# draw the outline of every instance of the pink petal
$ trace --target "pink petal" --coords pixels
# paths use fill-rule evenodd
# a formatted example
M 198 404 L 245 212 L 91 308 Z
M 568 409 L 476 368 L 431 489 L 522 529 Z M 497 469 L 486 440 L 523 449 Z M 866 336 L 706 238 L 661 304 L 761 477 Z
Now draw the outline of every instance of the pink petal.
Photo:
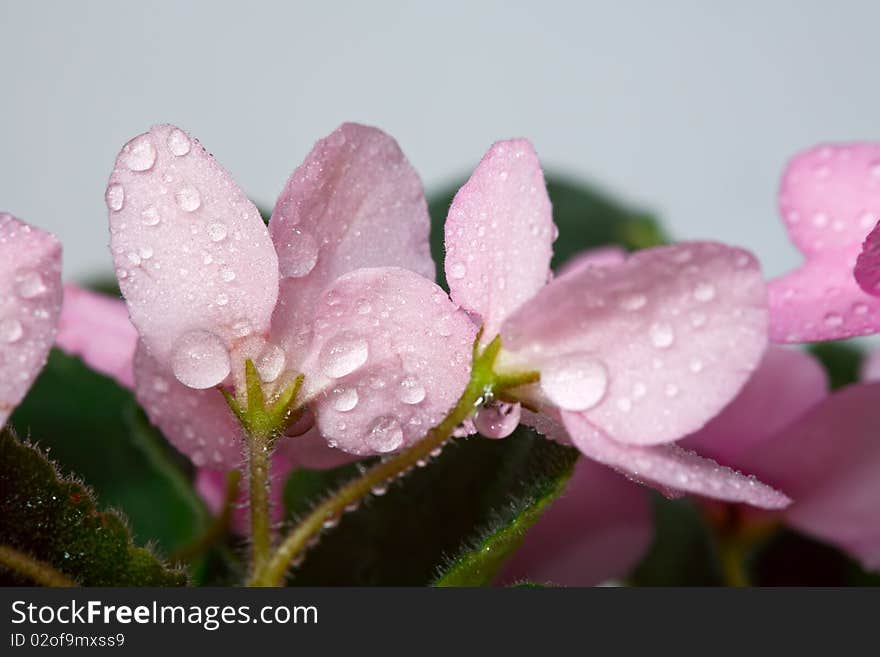
M 855 278 L 862 289 L 866 292 L 875 296 L 880 295 L 880 223 L 868 235 L 863 245 L 854 269 Z
M 22 400 L 44 365 L 55 337 L 56 325 L 62 302 L 61 265 L 61 245 L 53 235 L 32 227 L 6 213 L 0 213 L 0 429 L 5 424 L 14 407 Z
M 307 330 L 311 322 L 314 302 L 323 290 L 339 276 L 359 268 L 382 266 L 396 266 L 411 270 L 433 280 L 436 273 L 429 246 L 430 219 L 420 179 L 394 140 L 378 129 L 347 122 L 317 143 L 302 165 L 293 172 L 277 202 L 270 223 L 270 230 L 278 255 L 282 280 L 280 298 L 273 320 L 273 334 L 289 354 L 303 354 L 307 345 Z
M 137 398 L 152 423 L 157 426 L 172 444 L 191 459 L 196 466 L 228 470 L 240 467 L 243 456 L 243 442 L 241 426 L 219 391 L 215 389 L 198 390 L 184 386 L 153 358 L 141 341 L 134 356 L 135 390 Z
M 563 410 L 561 417 L 574 445 L 587 457 L 613 468 L 635 480 L 647 484 L 734 502 L 743 502 L 760 508 L 777 509 L 786 507 L 791 501 L 787 496 L 749 476 L 744 475 L 675 445 L 663 445 L 646 447 L 621 444 L 613 440 L 579 414 Z
M 279 439 L 276 448 L 278 454 L 301 467 L 318 470 L 332 469 L 357 460 L 357 456 L 329 446 L 326 438 L 322 436 L 319 429 L 315 426 L 299 436 L 284 436 Z
M 227 352 L 242 335 L 267 331 L 279 288 L 277 258 L 269 234 L 256 209 L 223 168 L 199 144 L 173 125 L 160 125 L 129 141 L 119 155 L 105 195 L 110 215 L 111 247 L 121 289 L 127 300 L 132 320 L 154 358 L 191 387 L 206 388 L 220 383 L 228 372 Z
M 653 521 L 650 501 L 646 490 L 605 467 L 583 458 L 578 463 L 564 493 L 542 516 L 528 532 L 522 545 L 504 568 L 500 581 L 506 583 L 524 580 L 568 586 L 590 586 L 627 575 L 646 553 L 653 538 Z
M 789 426 L 828 395 L 828 385 L 826 372 L 814 357 L 802 350 L 770 346 L 758 368 L 734 400 L 700 430 L 680 441 L 680 445 L 725 464 L 733 464 L 741 454 L 769 439 L 777 432 Z
M 877 513 L 880 503 L 880 443 L 877 436 L 880 425 L 880 383 L 849 386 L 837 392 L 807 413 L 798 421 L 738 459 L 738 465 L 748 468 L 763 479 L 783 488 L 796 501 L 785 513 L 787 523 L 807 533 L 835 544 L 859 558 L 868 568 L 880 568 L 880 520 Z
M 880 350 L 875 349 L 870 352 L 862 363 L 861 374 L 861 380 L 864 382 L 871 382 L 880 381 Z
M 793 157 L 783 176 L 779 198 L 780 210 L 790 236 L 807 258 L 802 268 L 772 282 L 770 286 L 771 336 L 774 341 L 792 342 L 833 339 L 876 332 L 880 327 L 880 307 L 859 289 L 853 279 L 853 268 L 865 237 L 880 219 L 880 144 L 844 144 L 818 146 Z M 869 280 L 870 256 L 867 256 L 861 276 Z
M 125 388 L 134 388 L 133 360 L 138 338 L 137 331 L 129 319 L 127 305 L 121 300 L 87 290 L 68 283 L 64 288 L 64 299 L 58 325 L 56 345 L 69 354 L 79 356 L 91 368 L 114 379 Z
M 502 321 L 544 286 L 550 274 L 549 267 L 556 230 L 540 164 L 536 153 L 528 141 L 520 139 L 496 143 L 488 151 L 468 181 L 457 193 L 450 208 L 445 226 L 446 259 L 445 269 L 453 300 L 467 310 L 481 317 L 484 328 L 483 338 L 488 341 L 498 334 Z
M 195 487 L 206 503 L 211 512 L 217 515 L 222 511 L 225 502 L 227 471 L 208 468 L 199 468 L 196 475 Z M 280 523 L 284 518 L 284 486 L 288 476 L 295 468 L 295 464 L 281 455 L 276 454 L 272 458 L 270 472 L 270 510 L 272 523 Z M 239 535 L 250 536 L 249 494 L 247 481 L 243 478 L 240 483 L 238 496 L 232 513 L 231 522 L 232 530 Z
M 880 330 L 880 299 L 866 293 L 857 284 L 852 274 L 857 252 L 834 251 L 829 253 L 813 256 L 806 265 L 768 283 L 768 304 L 770 308 L 770 339 L 778 343 L 792 343 L 818 341 L 872 334 Z
M 515 371 L 538 370 L 542 381 L 522 393 L 538 404 L 579 412 L 617 441 L 651 445 L 676 440 L 700 428 L 736 395 L 761 359 L 766 342 L 765 291 L 757 261 L 745 251 L 711 243 L 698 242 L 639 251 L 617 267 L 590 267 L 555 280 L 506 321 L 502 329 L 504 349 L 498 367 Z
M 311 399 L 319 429 L 331 445 L 355 454 L 373 454 L 393 451 L 419 440 L 444 417 L 463 391 L 469 378 L 475 327 L 466 315 L 455 307 L 444 292 L 432 282 L 410 271 L 397 268 L 359 269 L 338 279 L 317 302 L 313 344 L 304 365 L 305 381 L 304 399 Z
M 623 263 L 626 259 L 627 255 L 627 251 L 621 247 L 613 246 L 607 246 L 584 251 L 569 259 L 559 270 L 556 274 L 556 278 L 568 275 L 575 275 L 583 269 L 587 267 L 601 267 L 616 266 Z

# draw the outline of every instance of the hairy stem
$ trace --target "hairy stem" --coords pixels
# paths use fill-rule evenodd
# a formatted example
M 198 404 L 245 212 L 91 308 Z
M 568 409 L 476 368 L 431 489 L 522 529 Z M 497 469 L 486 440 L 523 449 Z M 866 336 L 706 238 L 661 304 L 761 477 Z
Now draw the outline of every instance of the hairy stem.
M 252 551 L 252 573 L 259 573 L 268 560 L 271 548 L 270 508 L 269 491 L 269 478 L 271 450 L 269 437 L 257 434 L 248 436 L 249 454 L 249 484 Z
M 303 553 L 310 541 L 322 531 L 325 521 L 331 521 L 340 517 L 348 506 L 356 503 L 369 494 L 373 488 L 379 487 L 415 466 L 417 462 L 426 458 L 449 439 L 457 426 L 470 417 L 479 403 L 496 386 L 497 378 L 492 369 L 501 342 L 497 339 L 488 345 L 482 354 L 478 353 L 479 336 L 474 349 L 474 361 L 470 382 L 449 414 L 419 442 L 369 469 L 360 477 L 348 483 L 313 509 L 285 538 L 263 568 L 256 570 L 249 584 L 253 586 L 278 586 L 282 584 L 290 563 Z
M 25 577 L 42 586 L 53 587 L 77 587 L 77 583 L 50 565 L 15 549 L 5 545 L 0 545 L 0 565 L 4 566 L 12 571 Z

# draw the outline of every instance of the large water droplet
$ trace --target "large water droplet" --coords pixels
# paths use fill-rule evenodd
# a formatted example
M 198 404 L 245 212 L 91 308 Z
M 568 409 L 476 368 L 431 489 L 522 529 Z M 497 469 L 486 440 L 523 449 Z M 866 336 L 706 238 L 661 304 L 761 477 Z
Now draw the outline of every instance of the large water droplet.
M 319 357 L 320 364 L 323 371 L 328 377 L 339 378 L 354 372 L 366 362 L 368 357 L 368 344 L 365 339 L 355 337 L 349 334 L 344 333 L 336 336 L 327 342 L 321 350 Z
M 372 425 L 366 437 L 366 441 L 369 447 L 376 451 L 381 453 L 393 451 L 401 446 L 403 441 L 403 431 L 397 419 L 392 416 L 383 416 L 378 418 Z
M 142 211 L 141 218 L 142 223 L 147 226 L 154 226 L 159 224 L 161 219 L 158 211 L 155 206 L 151 205 Z
M 416 377 L 408 376 L 401 380 L 399 396 L 401 402 L 411 405 L 417 404 L 424 400 L 426 393 L 425 389 Z
M 212 387 L 222 382 L 230 374 L 230 362 L 229 355 L 221 338 L 213 333 L 201 330 L 187 333 L 179 339 L 175 346 L 172 358 L 172 369 L 175 376 L 180 382 L 189 387 L 199 389 L 204 389 Z
M 11 343 L 18 341 L 22 337 L 24 332 L 22 324 L 17 319 L 11 318 L 0 320 L 0 341 Z
M 145 134 L 135 138 L 127 144 L 123 149 L 123 160 L 126 167 L 133 171 L 146 171 L 152 168 L 156 160 L 157 152 L 151 137 Z
M 175 128 L 169 134 L 167 138 L 167 145 L 172 154 L 178 157 L 185 155 L 191 150 L 191 143 L 187 135 L 182 130 Z
M 40 296 L 46 292 L 47 288 L 39 272 L 31 270 L 24 270 L 16 273 L 16 291 L 19 297 L 26 299 L 31 299 Z
M 222 223 L 216 222 L 208 225 L 208 233 L 211 241 L 218 242 L 223 240 L 227 237 L 228 231 L 226 225 Z
M 192 212 L 198 209 L 201 204 L 201 198 L 197 188 L 190 186 L 185 186 L 178 190 L 175 196 L 177 203 L 181 209 L 187 212 Z
M 286 360 L 286 356 L 284 350 L 280 347 L 274 344 L 267 344 L 256 359 L 255 365 L 263 382 L 270 383 L 276 380 L 280 375 L 283 370 Z
M 658 348 L 669 348 L 673 343 L 675 338 L 673 328 L 668 324 L 660 322 L 652 324 L 649 330 L 650 339 L 653 345 Z
M 314 237 L 309 233 L 294 229 L 293 234 L 281 247 L 278 254 L 280 272 L 282 276 L 296 278 L 304 276 L 313 271 L 318 259 L 318 245 Z
M 509 436 L 518 426 L 521 415 L 521 408 L 519 404 L 495 403 L 480 409 L 474 419 L 474 424 L 478 432 L 488 438 L 503 438 Z
M 694 290 L 693 295 L 696 300 L 702 302 L 706 302 L 710 301 L 715 297 L 716 291 L 714 286 L 710 283 L 702 282 L 697 285 Z
M 346 412 L 355 408 L 359 400 L 359 395 L 356 388 L 352 387 L 350 388 L 335 388 L 333 391 L 334 398 L 333 403 L 333 408 L 337 411 L 342 412 Z
M 605 365 L 588 354 L 575 354 L 559 357 L 541 372 L 540 386 L 550 401 L 562 409 L 576 411 L 586 410 L 598 404 L 605 395 L 608 385 L 608 377 Z
M 108 208 L 113 211 L 117 211 L 121 210 L 124 204 L 125 194 L 122 185 L 113 183 L 108 186 L 105 192 L 105 201 Z

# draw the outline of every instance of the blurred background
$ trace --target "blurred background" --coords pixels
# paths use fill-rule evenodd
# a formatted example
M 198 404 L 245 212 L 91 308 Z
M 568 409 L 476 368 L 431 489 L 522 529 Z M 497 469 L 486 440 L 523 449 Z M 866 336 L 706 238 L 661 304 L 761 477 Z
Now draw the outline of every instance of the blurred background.
M 775 194 L 781 168 L 792 153 L 818 141 L 877 138 L 880 97 L 872 48 L 880 18 L 880 4 L 869 2 L 519 2 L 228 2 L 0 1 L 0 154 L 0 207 L 59 235 L 64 243 L 66 275 L 81 278 L 110 270 L 103 191 L 121 144 L 156 122 L 175 122 L 197 136 L 259 204 L 270 207 L 286 178 L 317 140 L 347 119 L 378 125 L 396 137 L 431 191 L 466 177 L 491 142 L 513 136 L 530 137 L 548 169 L 596 183 L 631 204 L 656 212 L 675 239 L 710 237 L 752 248 L 763 261 L 768 275 L 776 275 L 800 261 L 776 217 Z

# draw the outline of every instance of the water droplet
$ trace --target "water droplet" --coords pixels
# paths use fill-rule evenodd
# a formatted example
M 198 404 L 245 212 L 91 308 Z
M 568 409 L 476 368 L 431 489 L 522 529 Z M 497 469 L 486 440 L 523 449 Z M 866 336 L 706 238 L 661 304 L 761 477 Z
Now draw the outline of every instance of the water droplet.
M 838 327 L 842 325 L 844 321 L 842 316 L 836 313 L 829 313 L 824 317 L 824 321 L 825 325 L 831 328 Z
M 229 296 L 223 293 L 219 293 L 216 298 L 216 304 L 219 306 L 223 306 L 227 305 L 229 301 Z
M 619 306 L 625 310 L 634 311 L 639 309 L 646 305 L 647 299 L 644 294 L 636 293 L 627 293 L 620 297 Z
M 130 264 L 135 267 L 141 265 L 141 257 L 136 252 L 132 251 L 126 254 L 127 259 Z
M 126 167 L 131 170 L 139 172 L 146 171 L 152 168 L 156 160 L 157 151 L 151 137 L 145 134 L 135 138 L 127 144 L 123 149 L 123 160 Z
M 153 250 L 150 246 L 142 246 L 139 250 L 139 254 L 142 259 L 145 260 L 151 259 L 154 253 Z
M 380 416 L 372 425 L 366 438 L 366 441 L 370 448 L 378 452 L 389 452 L 393 451 L 401 446 L 403 441 L 403 431 L 397 419 L 392 416 Z
M 335 388 L 333 392 L 334 397 L 333 408 L 340 412 L 346 412 L 355 408 L 359 400 L 359 395 L 356 388 L 352 387 L 350 388 Z
M 159 224 L 161 219 L 158 211 L 155 206 L 151 205 L 142 211 L 141 218 L 142 223 L 147 226 L 154 226 Z
M 212 387 L 222 382 L 230 374 L 230 362 L 229 355 L 221 338 L 211 332 L 200 330 L 187 333 L 179 339 L 175 346 L 172 358 L 172 369 L 176 378 L 185 385 L 192 388 L 203 389 Z
M 421 385 L 417 378 L 409 376 L 401 380 L 399 397 L 401 401 L 406 404 L 412 405 L 420 403 L 425 398 L 426 394 L 425 388 Z
M 16 273 L 16 291 L 19 297 L 26 299 L 31 299 L 40 296 L 46 292 L 47 288 L 39 272 L 31 270 L 24 270 Z
M 478 432 L 487 438 L 503 438 L 509 436 L 519 425 L 521 414 L 521 408 L 519 404 L 499 403 L 494 403 L 480 409 L 474 419 L 474 424 Z
M 703 370 L 704 364 L 699 358 L 695 358 L 691 360 L 689 367 L 692 373 L 698 373 Z
M 671 383 L 666 385 L 664 391 L 667 397 L 672 398 L 676 397 L 679 393 L 679 389 L 677 385 Z
M 608 376 L 604 365 L 587 354 L 576 354 L 559 357 L 541 372 L 540 386 L 549 399 L 560 408 L 575 411 L 586 410 L 598 404 L 605 395 L 608 385 Z
M 701 282 L 694 289 L 693 295 L 696 300 L 702 302 L 707 302 L 714 299 L 716 292 L 715 287 L 711 283 Z
M 183 210 L 187 212 L 192 212 L 198 209 L 201 204 L 201 198 L 197 188 L 190 186 L 185 186 L 178 190 L 175 196 L 178 206 Z
M 464 263 L 460 262 L 452 263 L 449 269 L 449 277 L 453 279 L 461 279 L 465 277 L 466 271 L 466 267 Z
M 360 299 L 356 304 L 355 309 L 358 314 L 365 315 L 370 313 L 372 309 L 370 302 L 365 299 Z
M 172 154 L 178 157 L 185 155 L 191 150 L 191 142 L 187 135 L 180 129 L 174 128 L 169 134 L 167 138 L 167 145 Z
M 228 233 L 226 225 L 222 223 L 217 222 L 209 225 L 208 228 L 208 233 L 211 241 L 216 242 L 222 241 L 226 238 Z
M 658 348 L 669 348 L 673 343 L 675 338 L 673 330 L 669 324 L 660 322 L 652 324 L 649 330 L 650 339 L 653 345 Z
M 235 271 L 228 267 L 223 267 L 220 271 L 221 279 L 225 282 L 230 282 L 235 280 L 236 276 Z
M 870 229 L 874 227 L 877 222 L 876 218 L 874 214 L 870 212 L 864 212 L 859 219 L 859 223 L 860 227 L 866 229 Z
M 262 381 L 268 383 L 275 381 L 283 371 L 286 360 L 286 356 L 284 350 L 280 347 L 274 344 L 268 344 L 263 349 L 255 361 L 255 365 Z
M 829 223 L 829 219 L 828 215 L 822 212 L 819 212 L 813 215 L 812 220 L 813 225 L 818 228 L 822 228 L 826 227 Z
M 284 242 L 278 252 L 280 272 L 282 276 L 296 278 L 305 276 L 313 270 L 318 260 L 318 244 L 314 237 L 309 233 L 294 229 L 290 239 Z
M 853 306 L 853 312 L 858 315 L 865 315 L 868 313 L 869 309 L 867 305 L 863 303 L 858 303 Z
M 354 337 L 348 334 L 342 333 L 329 340 L 322 348 L 319 357 L 320 363 L 323 371 L 328 377 L 339 378 L 354 372 L 366 362 L 368 357 L 368 343 L 364 339 Z
M 12 318 L 8 318 L 0 321 L 0 340 L 1 340 L 7 343 L 12 343 L 17 341 L 22 337 L 24 332 L 22 324 L 16 319 Z
M 124 188 L 119 184 L 110 184 L 105 191 L 105 201 L 108 208 L 113 211 L 118 211 L 122 209 L 125 197 Z
M 246 337 L 251 333 L 252 329 L 250 323 L 246 320 L 240 320 L 231 325 L 231 330 L 234 336 L 239 337 Z

